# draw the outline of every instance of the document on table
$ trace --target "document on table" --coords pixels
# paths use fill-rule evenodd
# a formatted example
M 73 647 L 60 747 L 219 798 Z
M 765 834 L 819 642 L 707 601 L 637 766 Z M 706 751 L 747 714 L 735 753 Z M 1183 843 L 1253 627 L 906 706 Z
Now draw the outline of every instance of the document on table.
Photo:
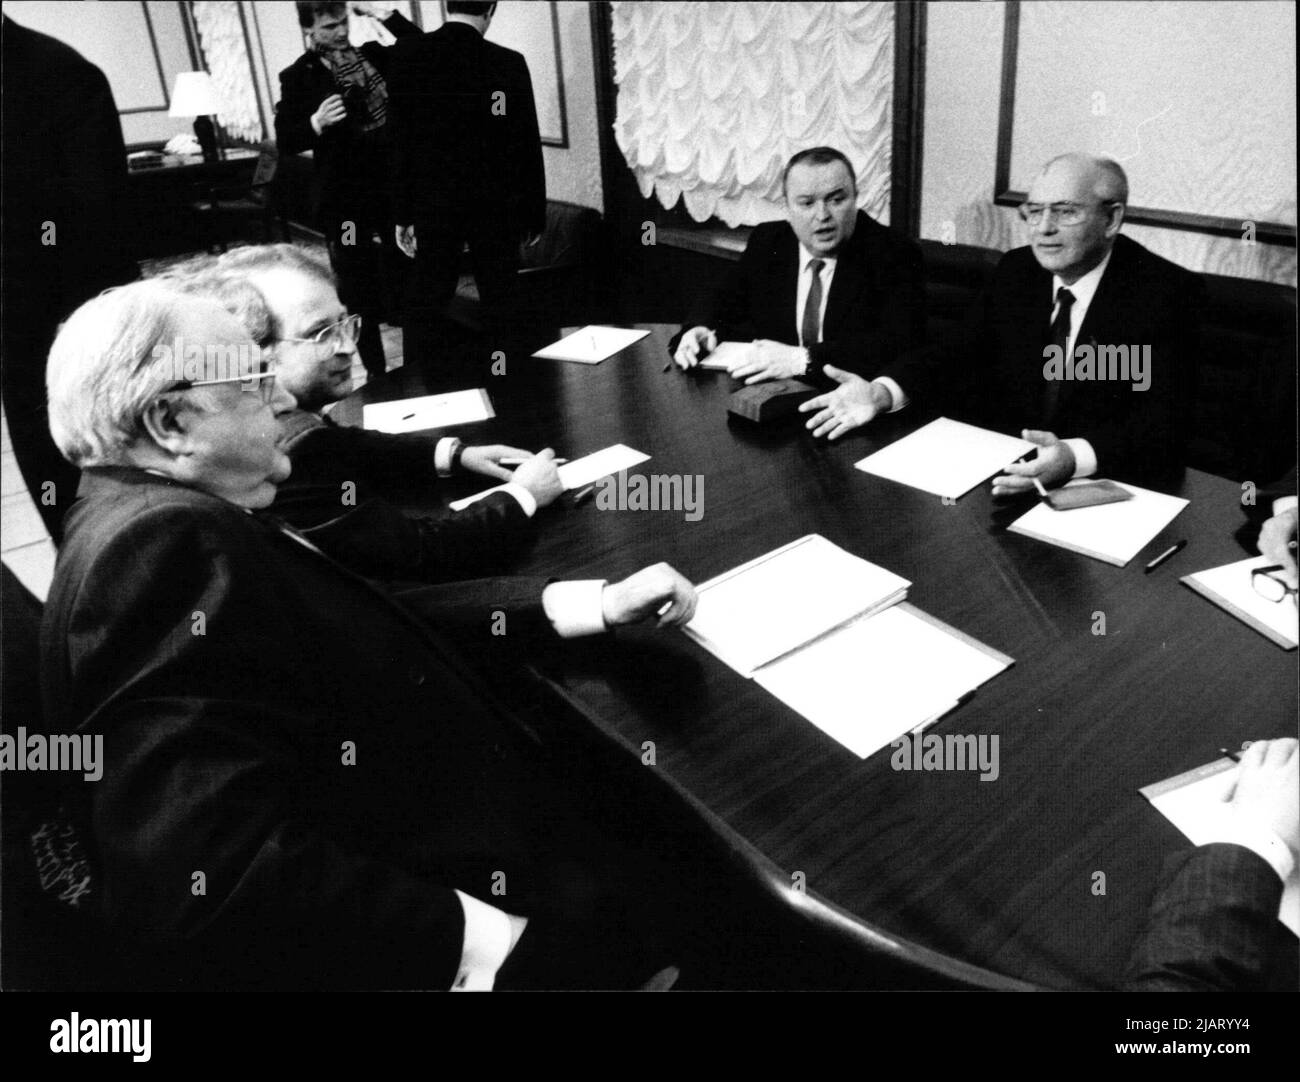
M 906 579 L 850 553 L 819 535 L 810 534 L 698 586 L 696 614 L 683 630 L 699 644 L 748 678 L 761 666 L 805 644 L 850 619 L 877 611 L 905 597 L 910 583 Z
M 966 695 L 1013 664 L 1012 659 L 986 647 L 904 602 L 872 615 L 858 618 L 808 645 L 762 667 L 753 675 L 756 682 L 859 757 L 864 759 L 909 731 L 923 728 L 958 705 Z
M 368 405 L 363 406 L 363 428 L 394 434 L 480 422 L 496 416 L 486 389 L 479 388 Z
M 749 357 L 753 343 L 732 341 L 719 342 L 717 347 L 700 362 L 700 367 L 709 370 L 723 370 L 728 372 L 744 363 Z
M 1300 641 L 1300 612 L 1289 596 L 1278 602 L 1272 602 L 1259 595 L 1253 587 L 1251 573 L 1254 569 L 1271 565 L 1270 558 L 1259 556 L 1184 576 L 1180 581 L 1285 649 L 1295 649 Z
M 1028 441 L 946 418 L 939 418 L 901 439 L 855 463 L 856 469 L 947 498 L 956 499 L 1036 447 Z
M 1041 502 L 1009 526 L 1009 530 L 1092 557 L 1122 568 L 1188 505 L 1188 500 L 1124 484 L 1123 488 L 1135 496 L 1132 500 L 1061 511 Z M 1091 483 L 1087 481 L 1075 481 L 1066 486 Z
M 611 474 L 617 473 L 649 460 L 650 456 L 621 444 L 617 444 L 568 463 L 557 468 L 563 488 L 567 491 L 583 487 Z M 450 510 L 459 511 L 493 492 L 500 491 L 505 485 L 499 485 L 449 503 Z
M 554 359 L 589 364 L 597 364 L 647 336 L 650 332 L 646 330 L 628 329 L 594 325 L 587 326 L 532 354 L 536 358 Z
M 1195 845 L 1208 844 L 1218 836 L 1218 832 L 1235 814 L 1225 799 L 1235 779 L 1237 763 L 1223 758 L 1182 774 L 1142 788 L 1141 794 Z M 1285 883 L 1278 918 L 1294 933 L 1300 936 L 1300 865 L 1296 866 Z

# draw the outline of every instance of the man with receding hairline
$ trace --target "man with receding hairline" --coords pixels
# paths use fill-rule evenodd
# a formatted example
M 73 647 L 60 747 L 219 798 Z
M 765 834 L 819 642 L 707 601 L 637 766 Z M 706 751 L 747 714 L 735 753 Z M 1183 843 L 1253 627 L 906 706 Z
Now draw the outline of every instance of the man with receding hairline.
M 905 358 L 889 375 L 904 398 L 892 398 L 890 408 L 899 408 L 914 397 L 933 410 L 1000 430 L 1018 432 L 1039 446 L 1034 460 L 1011 465 L 993 481 L 993 495 L 1006 496 L 1097 474 L 1164 488 L 1175 486 L 1181 473 L 1195 353 L 1201 279 L 1120 234 L 1128 196 L 1127 178 L 1118 162 L 1073 152 L 1050 160 L 1037 176 L 1019 213 L 1029 228 L 1030 245 L 1006 253 L 964 323 L 949 341 Z M 806 427 L 834 439 L 871 420 L 881 409 L 872 387 L 852 376 L 831 393 L 805 402 L 799 409 L 814 414 Z M 1131 363 L 1109 366 L 1103 379 L 1101 364 L 1074 369 L 1073 358 L 1117 356 Z M 1059 371 L 1046 367 L 1056 357 L 1065 362 Z

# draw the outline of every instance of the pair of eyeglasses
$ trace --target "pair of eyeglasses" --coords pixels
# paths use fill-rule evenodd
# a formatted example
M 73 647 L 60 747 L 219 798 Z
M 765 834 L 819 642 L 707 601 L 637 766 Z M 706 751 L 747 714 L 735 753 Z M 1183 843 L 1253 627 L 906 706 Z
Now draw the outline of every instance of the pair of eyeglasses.
M 198 387 L 234 383 L 249 384 L 256 383 L 256 388 L 263 402 L 269 404 L 274 396 L 274 383 L 276 376 L 276 368 L 273 362 L 263 361 L 261 371 L 248 373 L 241 375 L 217 379 L 189 381 L 185 380 L 174 382 L 167 390 L 182 391 Z
M 1252 570 L 1251 578 L 1254 591 L 1265 599 L 1275 603 L 1279 603 L 1289 596 L 1297 595 L 1297 588 L 1290 586 L 1276 575 L 1284 570 L 1282 565 L 1270 565 Z
M 309 338 L 285 337 L 274 340 L 281 342 L 292 342 L 309 344 L 319 351 L 334 351 L 347 345 L 354 345 L 358 339 L 362 322 L 362 315 L 352 314 L 324 328 Z
M 1050 212 L 1056 223 L 1062 226 L 1072 226 L 1082 223 L 1088 210 L 1100 206 L 1111 206 L 1118 205 L 1118 201 L 1100 201 L 1095 203 L 1085 204 L 1066 202 L 1047 204 L 1023 203 L 1018 206 L 1017 210 L 1022 220 L 1031 225 L 1036 226 L 1042 221 L 1045 214 Z

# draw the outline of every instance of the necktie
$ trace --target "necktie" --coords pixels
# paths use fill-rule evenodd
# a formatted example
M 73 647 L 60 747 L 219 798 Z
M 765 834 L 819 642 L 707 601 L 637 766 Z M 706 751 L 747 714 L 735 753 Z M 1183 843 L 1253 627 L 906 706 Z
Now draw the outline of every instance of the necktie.
M 1071 311 L 1075 298 L 1068 288 L 1062 287 L 1057 292 L 1056 301 L 1058 308 L 1056 318 L 1052 321 L 1049 334 L 1050 343 L 1059 348 L 1064 360 L 1069 341 L 1071 322 Z M 1046 430 L 1052 430 L 1059 407 L 1062 380 L 1044 380 L 1044 388 L 1042 402 L 1042 424 Z
M 812 277 L 804 309 L 801 330 L 801 344 L 805 347 L 817 344 L 820 339 L 820 312 L 822 293 L 820 273 L 825 261 L 814 259 L 807 265 Z

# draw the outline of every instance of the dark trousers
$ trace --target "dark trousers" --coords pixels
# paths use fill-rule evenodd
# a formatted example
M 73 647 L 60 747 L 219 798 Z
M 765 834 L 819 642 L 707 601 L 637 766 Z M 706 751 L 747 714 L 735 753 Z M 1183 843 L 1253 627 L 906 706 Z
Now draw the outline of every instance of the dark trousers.
M 395 246 L 385 214 L 359 210 L 354 214 L 336 216 L 326 224 L 326 240 L 332 267 L 338 279 L 340 299 L 349 312 L 362 316 L 362 327 L 357 349 L 364 367 L 369 376 L 383 375 L 387 368 L 380 327 L 387 314 L 388 273 L 391 262 L 391 251 Z

